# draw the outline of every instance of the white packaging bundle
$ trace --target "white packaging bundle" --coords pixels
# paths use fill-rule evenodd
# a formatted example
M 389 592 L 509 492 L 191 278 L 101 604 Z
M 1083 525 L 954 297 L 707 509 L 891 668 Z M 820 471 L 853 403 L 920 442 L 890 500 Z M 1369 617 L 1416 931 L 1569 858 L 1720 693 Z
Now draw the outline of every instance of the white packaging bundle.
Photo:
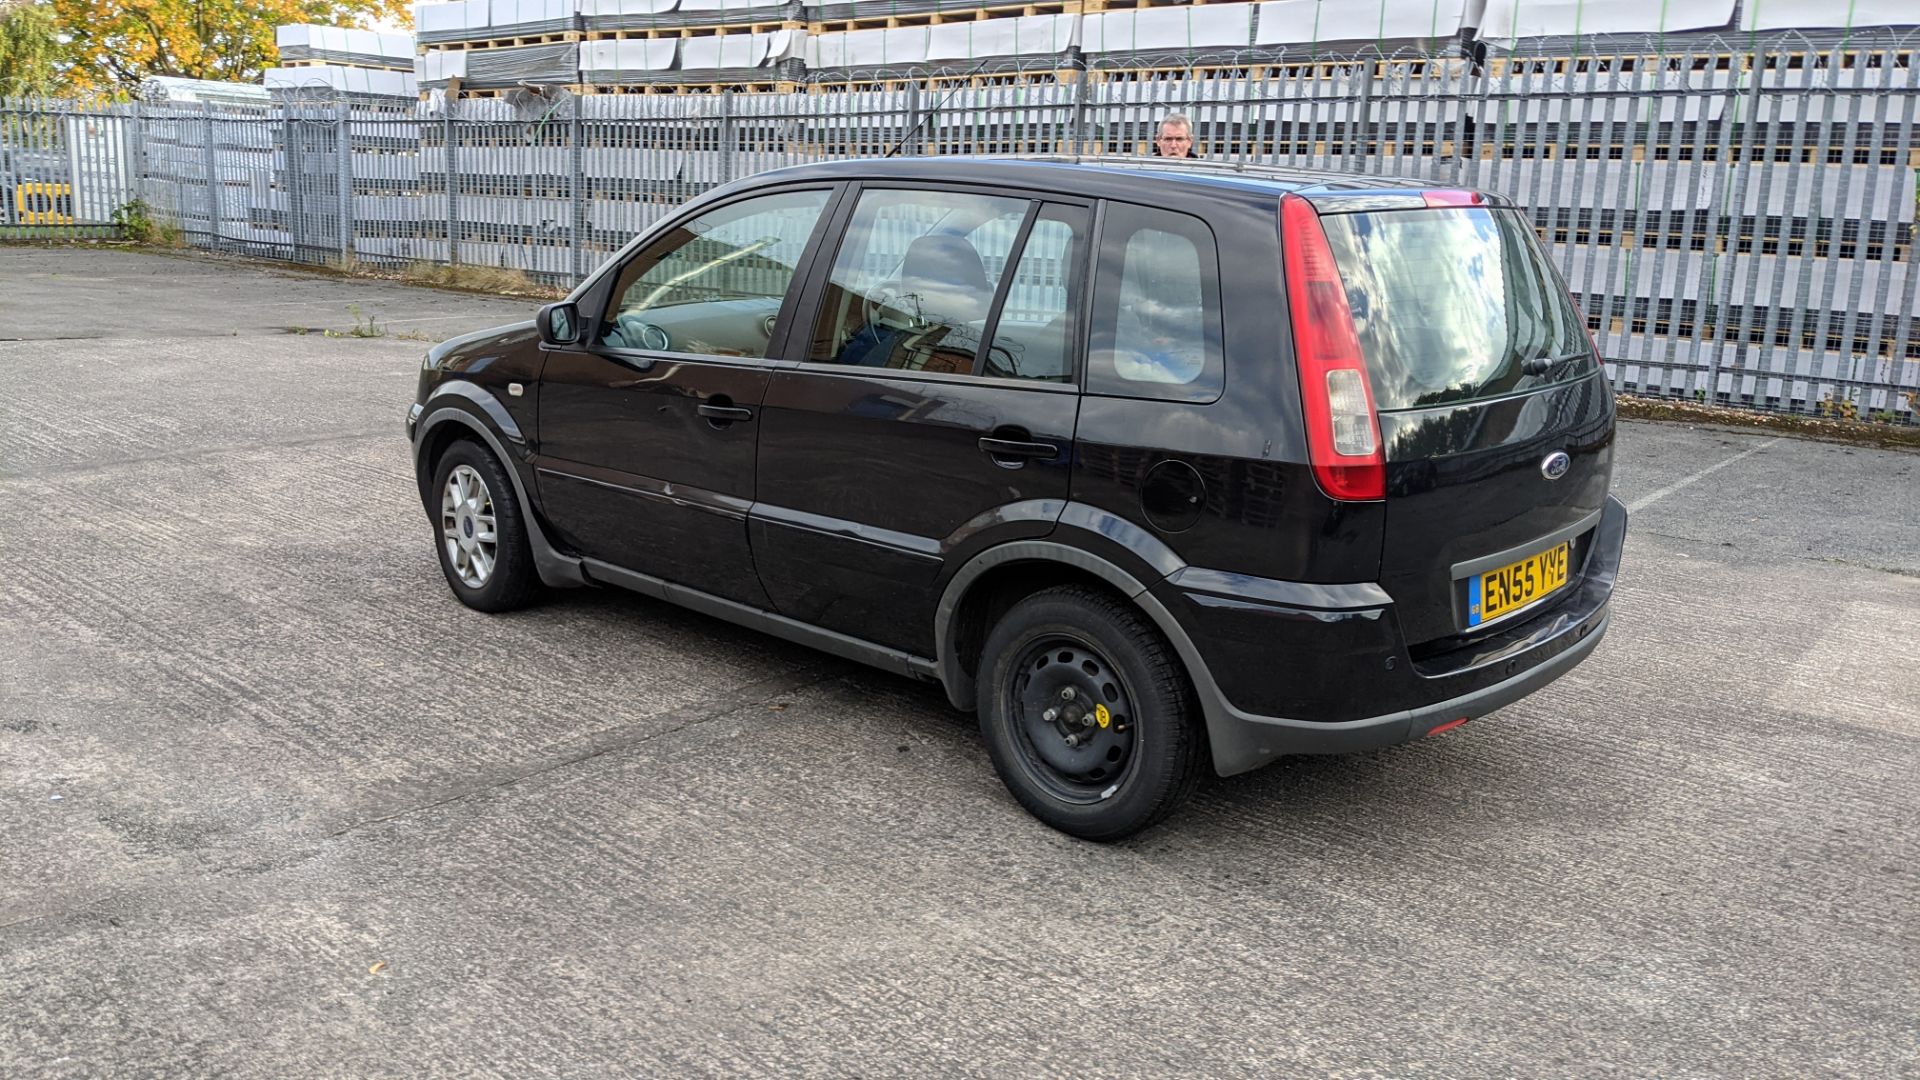
M 446 34 L 486 28 L 489 24 L 489 11 L 488 0 L 454 0 L 444 3 L 420 3 L 415 6 L 415 29 L 422 34 Z
M 771 35 L 760 33 L 747 34 L 710 35 L 683 39 L 680 53 L 681 69 L 691 71 L 718 69 L 736 69 L 759 67 L 766 57 Z
M 680 44 L 680 38 L 588 42 L 583 46 L 581 64 L 583 73 L 591 79 L 609 76 L 617 72 L 652 71 L 665 71 L 673 66 Z
M 1259 5 L 1255 44 L 1272 45 L 1334 41 L 1396 40 L 1451 37 L 1458 32 L 1467 13 L 1465 0 L 1292 0 L 1273 0 Z
M 930 27 L 905 27 L 899 28 L 859 30 L 811 36 L 807 48 L 808 68 L 858 68 L 923 63 L 927 60 L 930 41 Z
M 1082 50 L 1089 54 L 1124 52 L 1190 52 L 1200 50 L 1226 50 L 1246 48 L 1251 40 L 1250 4 L 1223 4 L 1205 6 L 1113 11 L 1085 16 L 1081 32 Z
M 1479 24 L 1481 38 L 1504 43 L 1526 38 L 1607 35 L 1638 35 L 1726 27 L 1733 18 L 1734 0 L 1690 0 L 1684 3 L 1651 4 L 1644 0 L 1488 0 Z
M 679 0 L 678 11 L 703 11 L 716 13 L 715 23 L 722 21 L 728 12 L 776 8 L 783 7 L 781 0 Z
M 455 77 L 464 77 L 467 72 L 467 60 L 470 50 L 432 50 L 420 57 L 419 78 L 424 83 L 441 83 Z
M 1081 15 L 1037 15 L 1016 18 L 953 22 L 932 27 L 927 58 L 932 61 L 951 61 L 1000 56 L 1060 55 L 1079 43 Z
M 798 29 L 776 31 L 770 34 L 767 60 L 768 64 L 778 64 L 785 61 L 801 59 L 806 55 L 807 31 Z
M 674 11 L 680 0 L 580 0 L 580 13 L 590 18 L 625 16 L 643 16 L 664 14 Z
M 1739 28 L 1744 31 L 1791 29 L 1848 29 L 1856 27 L 1920 25 L 1920 0 L 1753 0 L 1746 0 Z

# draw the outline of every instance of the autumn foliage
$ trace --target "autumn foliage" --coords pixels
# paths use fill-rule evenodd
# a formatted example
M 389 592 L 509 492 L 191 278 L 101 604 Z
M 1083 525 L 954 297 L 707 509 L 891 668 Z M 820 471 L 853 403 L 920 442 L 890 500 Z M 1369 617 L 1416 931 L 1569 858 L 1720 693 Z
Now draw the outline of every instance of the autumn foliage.
M 32 0 L 28 3 L 0 1 L 0 21 L 14 18 L 31 8 L 41 20 L 49 10 L 61 39 L 50 76 L 57 89 L 70 92 L 134 92 L 148 76 L 167 76 L 254 82 L 276 61 L 275 30 L 279 25 L 303 23 L 355 27 L 411 25 L 411 9 L 407 0 Z

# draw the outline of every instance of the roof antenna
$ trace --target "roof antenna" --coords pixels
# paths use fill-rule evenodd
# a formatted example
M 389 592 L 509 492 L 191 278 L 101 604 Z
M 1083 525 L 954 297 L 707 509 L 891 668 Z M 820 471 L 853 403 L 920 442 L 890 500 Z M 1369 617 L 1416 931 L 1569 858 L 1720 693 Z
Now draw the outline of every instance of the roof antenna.
M 966 81 L 976 74 L 991 61 L 993 57 L 986 57 L 963 75 L 960 82 L 948 91 L 935 106 L 920 118 L 883 157 L 883 159 L 894 157 L 906 143 L 917 134 L 920 129 L 941 110 L 954 93 L 966 86 Z

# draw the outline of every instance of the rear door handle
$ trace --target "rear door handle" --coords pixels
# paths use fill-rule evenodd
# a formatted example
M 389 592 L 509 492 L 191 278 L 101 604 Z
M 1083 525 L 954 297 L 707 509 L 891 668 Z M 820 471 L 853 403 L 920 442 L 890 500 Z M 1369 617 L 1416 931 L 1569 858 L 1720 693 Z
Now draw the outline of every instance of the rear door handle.
M 717 422 L 726 423 L 750 420 L 753 414 L 750 408 L 738 406 L 707 404 L 697 405 L 697 411 L 701 416 Z
M 1003 459 L 1013 459 L 1017 462 L 1024 459 L 1052 459 L 1060 455 L 1060 446 L 1046 442 L 995 438 L 990 436 L 980 438 L 978 444 L 981 450 L 999 463 Z

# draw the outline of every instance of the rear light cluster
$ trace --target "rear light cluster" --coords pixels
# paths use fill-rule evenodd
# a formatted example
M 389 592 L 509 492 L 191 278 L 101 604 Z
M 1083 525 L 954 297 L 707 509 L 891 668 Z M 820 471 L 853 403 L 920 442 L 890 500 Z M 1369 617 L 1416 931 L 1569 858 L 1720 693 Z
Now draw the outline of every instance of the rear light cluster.
M 1340 501 L 1383 500 L 1385 492 L 1384 461 L 1376 407 L 1348 301 L 1316 210 L 1305 198 L 1288 194 L 1281 199 L 1281 236 L 1294 343 L 1308 437 L 1309 457 L 1317 483 L 1326 495 Z

